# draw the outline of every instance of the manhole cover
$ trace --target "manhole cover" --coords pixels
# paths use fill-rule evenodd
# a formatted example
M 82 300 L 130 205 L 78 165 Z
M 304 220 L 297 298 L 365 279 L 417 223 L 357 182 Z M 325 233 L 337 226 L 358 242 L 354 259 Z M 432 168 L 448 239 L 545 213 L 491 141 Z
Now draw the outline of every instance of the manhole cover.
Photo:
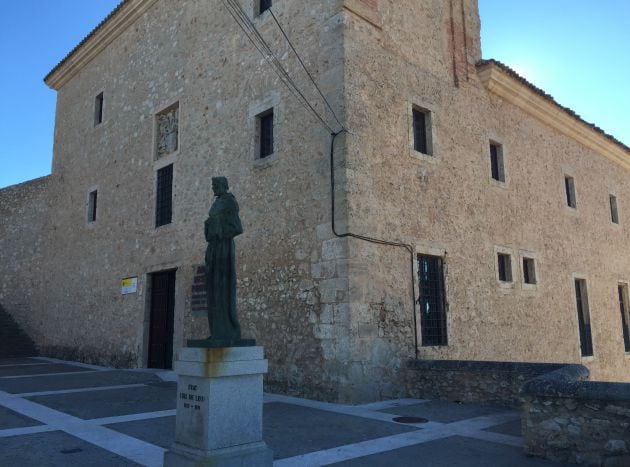
M 427 419 L 420 417 L 404 416 L 400 416 L 402 417 L 397 417 L 393 418 L 394 423 L 395 422 L 408 424 L 412 424 L 427 423 L 428 421 Z

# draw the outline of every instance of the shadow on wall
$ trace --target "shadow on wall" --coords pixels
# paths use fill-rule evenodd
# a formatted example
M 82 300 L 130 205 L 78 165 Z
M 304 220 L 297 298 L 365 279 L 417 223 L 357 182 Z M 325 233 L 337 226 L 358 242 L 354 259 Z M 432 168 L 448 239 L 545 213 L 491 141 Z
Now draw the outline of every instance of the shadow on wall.
M 36 346 L 32 340 L 22 329 L 9 313 L 0 305 L 0 358 L 11 357 L 20 357 L 35 356 L 38 354 Z

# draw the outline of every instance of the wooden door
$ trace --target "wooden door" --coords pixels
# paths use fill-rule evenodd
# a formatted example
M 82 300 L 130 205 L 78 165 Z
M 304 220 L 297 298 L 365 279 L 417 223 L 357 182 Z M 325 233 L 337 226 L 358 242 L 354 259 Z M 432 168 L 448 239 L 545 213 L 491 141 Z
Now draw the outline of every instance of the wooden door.
M 172 368 L 173 335 L 174 319 L 175 289 L 175 284 L 176 270 L 160 272 L 151 274 L 151 298 L 150 321 L 148 366 L 151 368 L 157 368 L 168 369 Z

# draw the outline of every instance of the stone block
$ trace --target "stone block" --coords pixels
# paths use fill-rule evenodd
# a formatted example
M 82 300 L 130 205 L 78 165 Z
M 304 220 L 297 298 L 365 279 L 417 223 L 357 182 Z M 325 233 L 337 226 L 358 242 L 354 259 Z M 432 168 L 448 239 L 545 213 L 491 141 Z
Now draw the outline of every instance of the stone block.
M 327 260 L 335 260 L 340 259 L 347 258 L 347 240 L 339 238 L 332 238 L 334 239 L 327 240 L 322 243 L 322 259 Z
M 334 277 L 336 273 L 335 263 L 331 261 L 322 262 L 311 264 L 311 276 L 315 279 L 330 279 Z

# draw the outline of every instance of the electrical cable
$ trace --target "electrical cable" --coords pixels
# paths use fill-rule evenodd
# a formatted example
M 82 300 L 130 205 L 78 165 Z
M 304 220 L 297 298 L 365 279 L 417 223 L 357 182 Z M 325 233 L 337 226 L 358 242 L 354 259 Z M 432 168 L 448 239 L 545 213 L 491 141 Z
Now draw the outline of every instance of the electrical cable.
M 296 56 L 310 80 L 315 87 L 327 106 L 342 130 L 346 130 L 345 126 L 341 123 L 329 102 L 324 95 L 315 81 L 312 75 L 307 68 L 305 64 L 293 45 L 283 28 L 274 14 L 272 9 L 269 9 L 270 13 L 276 24 L 282 33 L 290 47 Z
M 251 42 L 255 44 L 254 36 L 265 53 L 262 52 L 260 47 L 256 47 L 263 55 L 287 87 L 292 88 L 297 92 L 302 99 L 304 103 L 319 120 L 322 124 L 331 134 L 334 132 L 332 129 L 310 103 L 309 101 L 299 89 L 288 73 L 284 68 L 265 40 L 260 34 L 248 16 L 237 1 L 233 0 L 223 0 L 224 4 Z
M 366 236 L 347 232 L 341 234 L 337 232 L 335 222 L 335 191 L 334 168 L 334 146 L 337 135 L 338 136 L 348 130 L 343 130 L 331 134 L 330 161 L 330 178 L 331 200 L 331 217 L 332 231 L 335 236 L 341 238 L 349 237 L 354 238 L 371 243 L 382 245 L 405 248 L 410 254 L 411 278 L 411 283 L 413 315 L 414 350 L 416 361 L 418 358 L 418 346 L 416 296 L 414 270 L 415 265 L 414 250 L 413 246 L 404 243 L 387 241 Z

